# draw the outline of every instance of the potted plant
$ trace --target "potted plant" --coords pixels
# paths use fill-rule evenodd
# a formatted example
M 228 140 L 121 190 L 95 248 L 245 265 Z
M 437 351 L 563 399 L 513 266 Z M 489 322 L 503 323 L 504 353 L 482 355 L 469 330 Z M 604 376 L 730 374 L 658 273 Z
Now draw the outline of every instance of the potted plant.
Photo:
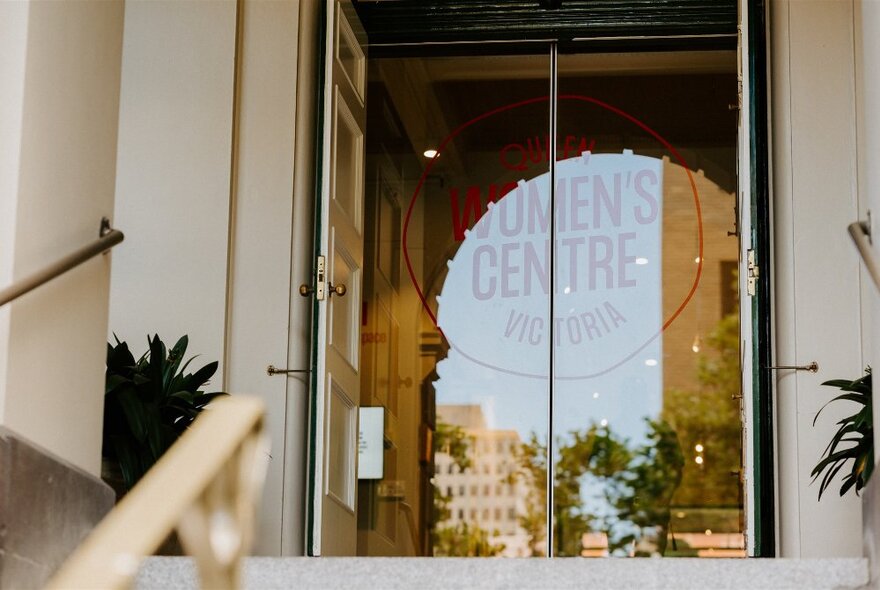
M 169 351 L 158 335 L 148 337 L 149 350 L 136 360 L 125 343 L 114 336 L 116 344 L 108 343 L 105 389 L 105 401 L 102 453 L 107 467 L 118 473 L 118 477 L 105 477 L 120 495 L 131 488 L 192 423 L 198 415 L 215 397 L 226 394 L 222 392 L 205 393 L 201 390 L 218 368 L 218 362 L 212 362 L 191 373 L 186 372 L 194 357 L 183 363 L 189 339 L 185 334 Z
M 862 377 L 853 381 L 845 380 L 836 380 L 826 381 L 822 385 L 837 387 L 844 392 L 831 400 L 820 409 L 813 421 L 814 427 L 821 411 L 834 401 L 843 400 L 854 402 L 860 406 L 855 413 L 837 422 L 839 427 L 826 448 L 820 461 L 814 468 L 811 474 L 814 482 L 822 475 L 819 491 L 819 500 L 836 475 L 852 460 L 850 471 L 845 475 L 840 490 L 841 497 L 851 489 L 855 489 L 856 495 L 867 484 L 874 467 L 873 423 L 872 406 L 872 378 L 870 366 Z

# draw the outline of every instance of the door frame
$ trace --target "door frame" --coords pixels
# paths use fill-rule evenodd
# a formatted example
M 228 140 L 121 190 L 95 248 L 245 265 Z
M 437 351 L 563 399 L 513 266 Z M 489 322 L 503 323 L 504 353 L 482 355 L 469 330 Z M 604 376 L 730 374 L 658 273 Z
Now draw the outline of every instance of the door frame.
M 320 256 L 323 234 L 323 171 L 325 120 L 325 73 L 327 58 L 326 38 L 327 2 L 321 2 L 317 23 L 316 44 L 315 106 L 314 151 L 314 221 L 312 263 Z M 318 486 L 316 480 L 318 458 L 316 448 L 316 441 L 323 436 L 323 430 L 319 430 L 317 409 L 319 385 L 318 363 L 319 302 L 312 297 L 310 369 L 311 378 L 309 390 L 308 413 L 307 466 L 307 491 L 305 501 L 305 552 L 308 557 L 316 556 L 315 547 L 315 497 Z
M 467 42 L 555 42 L 565 49 L 573 42 L 591 51 L 701 49 L 730 48 L 731 38 L 745 54 L 748 65 L 747 88 L 741 99 L 748 102 L 749 158 L 748 194 L 740 188 L 740 206 L 749 208 L 752 224 L 739 238 L 752 244 L 761 273 L 751 305 L 751 375 L 752 389 L 745 417 L 746 432 L 753 447 L 745 481 L 753 507 L 745 506 L 750 527 L 750 557 L 774 557 L 776 553 L 777 522 L 776 493 L 776 429 L 773 398 L 773 382 L 770 370 L 773 346 L 771 273 L 772 239 L 769 162 L 769 105 L 766 0 L 730 0 L 729 6 L 741 6 L 744 36 L 729 31 L 729 14 L 718 0 L 678 0 L 678 4 L 712 9 L 711 18 L 701 17 L 700 11 L 659 15 L 639 10 L 640 2 L 622 3 L 618 10 L 621 16 L 626 15 L 631 25 L 622 31 L 606 21 L 586 19 L 562 19 L 560 26 L 548 29 L 530 6 L 530 19 L 515 27 L 516 39 L 510 39 L 511 28 L 491 27 L 493 15 L 480 10 L 479 2 L 466 8 L 469 14 L 452 14 L 450 19 L 426 30 L 428 19 L 437 12 L 419 2 L 355 4 L 371 38 L 372 56 L 392 55 L 397 44 L 407 44 L 414 55 L 453 40 L 463 43 L 457 47 L 466 51 Z M 312 345 L 307 447 L 306 554 L 314 555 L 316 464 L 315 442 L 322 434 L 317 423 L 317 354 L 318 306 L 315 300 L 312 312 Z M 314 256 L 320 254 L 322 228 L 321 183 L 323 163 L 326 44 L 326 6 L 321 7 L 317 35 L 316 111 Z M 567 10 L 547 5 L 538 15 L 551 14 L 558 20 Z M 378 30 L 374 45 L 372 26 Z M 468 26 L 462 26 L 462 18 L 469 18 Z M 574 11 L 590 10 L 582 5 Z M 739 261 L 742 273 L 745 261 Z
M 777 529 L 776 490 L 776 429 L 773 398 L 773 381 L 771 373 L 773 341 L 772 318 L 772 235 L 769 164 L 770 160 L 768 111 L 769 107 L 766 0 L 745 0 L 746 17 L 743 22 L 747 27 L 746 44 L 748 68 L 748 94 L 742 97 L 748 101 L 749 154 L 749 201 L 751 224 L 748 237 L 754 249 L 758 268 L 764 269 L 756 283 L 756 293 L 752 300 L 752 437 L 753 443 L 752 496 L 754 503 L 752 552 L 755 557 L 775 557 Z

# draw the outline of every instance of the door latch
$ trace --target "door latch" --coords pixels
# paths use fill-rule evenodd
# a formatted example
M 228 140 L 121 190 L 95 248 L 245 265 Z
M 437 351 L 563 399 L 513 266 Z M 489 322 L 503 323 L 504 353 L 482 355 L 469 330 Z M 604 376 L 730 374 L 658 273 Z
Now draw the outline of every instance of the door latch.
M 325 300 L 326 288 L 326 259 L 324 255 L 319 255 L 316 260 L 315 285 L 314 287 L 305 283 L 299 286 L 299 292 L 301 296 L 306 297 L 314 293 L 317 301 Z M 343 291 L 344 294 L 344 286 Z
M 756 293 L 756 283 L 760 275 L 760 270 L 756 262 L 755 250 L 749 249 L 747 252 L 747 269 L 748 273 L 747 278 L 747 292 L 749 296 L 754 296 Z

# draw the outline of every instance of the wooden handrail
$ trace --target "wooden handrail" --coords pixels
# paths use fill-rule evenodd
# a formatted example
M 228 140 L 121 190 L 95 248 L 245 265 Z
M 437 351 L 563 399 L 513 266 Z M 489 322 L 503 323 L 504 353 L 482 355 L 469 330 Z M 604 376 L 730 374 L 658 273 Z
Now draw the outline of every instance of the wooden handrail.
M 107 218 L 102 218 L 98 239 L 80 248 L 40 270 L 17 281 L 0 291 L 0 307 L 70 270 L 94 257 L 107 251 L 124 240 L 124 235 L 121 231 L 111 228 Z
M 264 412 L 262 401 L 247 396 L 231 396 L 213 401 L 172 447 L 92 532 L 49 582 L 48 589 L 57 590 L 76 588 L 115 589 L 130 587 L 143 559 L 153 554 L 167 536 L 176 529 L 185 550 L 196 558 L 203 587 L 225 589 L 240 586 L 241 558 L 249 551 L 256 514 L 256 503 L 259 498 L 265 473 L 268 438 L 263 434 Z

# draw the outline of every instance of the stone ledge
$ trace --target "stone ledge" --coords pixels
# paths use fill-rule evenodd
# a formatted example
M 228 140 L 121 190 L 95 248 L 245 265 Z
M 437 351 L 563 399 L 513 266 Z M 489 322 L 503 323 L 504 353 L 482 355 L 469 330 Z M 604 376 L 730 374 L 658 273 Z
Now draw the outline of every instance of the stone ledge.
M 428 590 L 454 588 L 476 589 L 567 589 L 600 588 L 610 590 L 624 589 L 765 590 L 823 590 L 857 588 L 868 583 L 868 565 L 865 558 L 798 559 L 587 559 L 565 558 L 554 559 L 406 558 L 278 558 L 254 557 L 245 561 L 245 588 L 265 590 L 286 588 L 358 590 Z M 198 588 L 194 564 L 190 558 L 154 558 L 147 559 L 134 586 L 139 590 Z
M 20 436 L 6 428 L 0 427 L 0 589 L 19 590 L 42 587 L 50 576 L 115 504 L 115 492 L 101 480 Z

